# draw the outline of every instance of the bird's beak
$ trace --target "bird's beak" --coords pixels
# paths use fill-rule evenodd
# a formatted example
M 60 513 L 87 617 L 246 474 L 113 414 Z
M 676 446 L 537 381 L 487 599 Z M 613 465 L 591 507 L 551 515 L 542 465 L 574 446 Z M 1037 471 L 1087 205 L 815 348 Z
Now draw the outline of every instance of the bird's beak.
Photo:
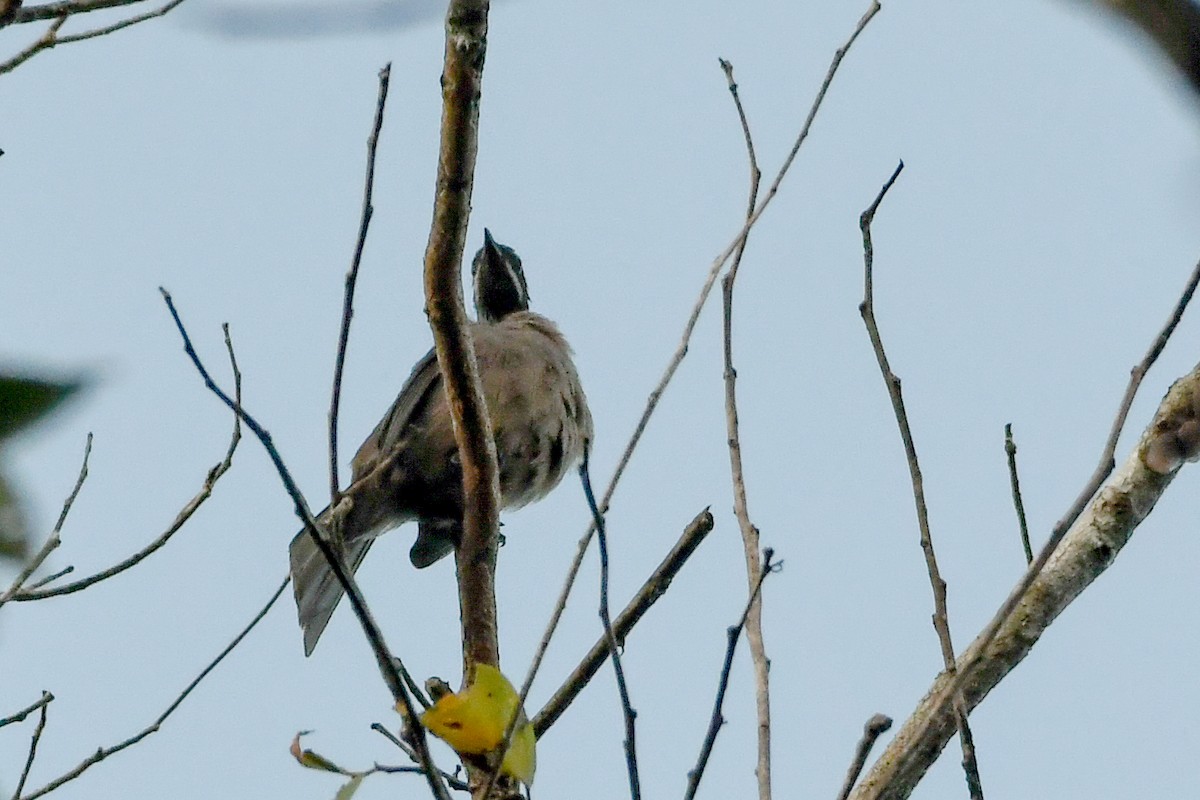
M 495 251 L 496 247 L 496 244 L 489 230 L 486 227 L 484 232 L 485 236 L 485 247 L 490 251 Z

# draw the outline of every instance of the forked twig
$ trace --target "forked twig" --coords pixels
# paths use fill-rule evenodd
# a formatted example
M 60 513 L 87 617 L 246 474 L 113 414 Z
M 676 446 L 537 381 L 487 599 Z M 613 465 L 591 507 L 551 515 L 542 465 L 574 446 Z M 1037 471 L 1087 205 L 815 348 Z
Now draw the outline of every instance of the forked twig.
M 641 416 L 620 458 L 598 507 L 601 513 L 607 513 L 617 486 L 662 396 L 686 354 L 692 333 L 719 273 L 759 219 L 775 195 L 809 132 L 826 94 L 845 56 L 867 25 L 882 8 L 877 0 L 872 0 L 867 12 L 861 17 L 847 41 L 836 51 L 803 125 L 788 155 L 754 214 L 746 221 L 741 230 L 723 252 L 713 261 L 695 304 L 686 323 L 679 343 L 656 387 L 651 392 Z M 596 527 L 593 521 L 580 539 L 557 602 L 546 627 L 543 641 L 547 642 L 552 638 L 563 613 Z M 529 685 L 540 661 L 536 656 L 525 683 Z
M 905 167 L 901 161 L 881 189 L 874 200 L 860 217 L 864 257 L 864 298 L 859 308 L 887 389 L 902 440 L 911 482 L 920 534 L 920 543 L 924 556 L 934 601 L 933 625 L 937 635 L 946 672 L 953 674 L 956 668 L 955 654 L 949 626 L 945 582 L 941 576 L 932 539 L 923 487 L 923 478 L 903 398 L 900 379 L 891 369 L 874 313 L 873 298 L 873 245 L 871 235 L 871 224 L 882 201 Z M 968 723 L 966 703 L 960 697 L 955 699 L 955 710 L 963 757 L 963 767 L 972 800 L 984 800 L 972 734 Z
M 55 699 L 53 693 L 44 690 L 42 696 L 25 708 L 7 717 L 0 718 L 0 729 L 8 725 L 21 722 L 25 719 L 32 713 Z
M 1142 360 L 1131 371 L 1131 375 L 1096 469 L 1066 514 L 1057 522 L 1036 558 L 999 610 L 980 634 L 980 647 L 972 649 L 973 656 L 960 666 L 954 681 L 955 688 L 961 688 L 1013 610 L 1043 570 L 1060 543 L 1114 469 L 1116 447 L 1141 382 L 1160 355 L 1178 325 L 1200 282 L 1200 261 L 1194 268 L 1166 323 L 1153 340 Z
M 359 587 L 313 516 L 306 501 L 274 445 L 270 435 L 240 404 L 233 401 L 212 379 L 195 350 L 169 293 L 160 287 L 162 295 L 183 342 L 186 353 L 209 390 L 238 415 L 259 440 L 270 458 L 308 533 L 317 545 L 343 589 L 371 647 L 381 674 L 394 700 L 408 719 L 416 719 L 415 708 L 381 632 L 363 598 Z M 431 789 L 439 800 L 449 800 L 448 791 L 438 776 L 429 753 L 423 727 L 413 725 L 414 740 Z
M 21 591 L 25 583 L 61 543 L 61 530 L 88 474 L 88 464 L 93 442 L 93 434 L 88 432 L 81 466 L 77 479 L 64 504 L 52 532 L 38 552 L 21 570 L 7 590 L 0 594 L 0 606 L 17 596 Z
M 52 576 L 14 595 L 14 601 L 32 601 L 77 592 L 128 570 L 165 545 L 184 525 L 211 495 L 217 482 L 232 466 L 232 460 L 241 438 L 241 420 L 234 413 L 231 439 L 223 460 L 208 471 L 201 489 L 179 512 L 165 531 L 147 546 L 120 562 L 85 578 L 47 589 L 37 588 L 55 577 L 61 577 L 67 570 L 56 576 Z M 232 343 L 228 324 L 223 324 L 223 333 L 234 382 L 234 397 L 237 404 L 241 404 L 242 378 Z
M 35 759 L 39 742 L 45 729 L 49 702 L 41 704 L 39 710 L 39 719 L 31 739 L 26 761 L 23 768 L 15 790 L 12 796 L 13 800 L 18 800 L 20 797 Z
M 77 2 L 55 3 L 17 11 L 14 22 L 26 22 L 38 19 L 56 18 L 41 37 L 7 61 L 0 63 L 0 75 L 10 72 L 40 52 L 62 45 L 104 36 L 125 28 L 165 15 L 183 2 L 183 0 L 173 0 L 156 9 L 106 26 L 67 36 L 58 36 L 59 30 L 72 14 L 92 10 L 96 8 L 127 4 L 141 0 L 126 0 L 126 2 L 110 2 L 105 5 Z M 57 13 L 45 13 L 58 8 Z
M 1048 626 L 1093 580 L 1105 571 L 1174 478 L 1175 470 L 1164 473 L 1149 467 L 1143 456 L 1159 434 L 1159 426 L 1194 408 L 1194 397 L 1200 393 L 1200 367 L 1175 382 L 1164 398 L 1136 448 L 1098 494 L 1092 480 L 1084 489 L 1088 498 L 1095 497 L 1083 513 L 1068 511 L 1069 527 L 1061 532 L 1058 526 L 1003 605 L 958 661 L 956 675 L 940 675 L 854 794 L 855 800 L 906 798 L 940 752 L 947 736 L 947 710 L 958 696 L 966 696 L 973 707 L 1024 658 Z M 1176 327 L 1200 279 L 1200 265 L 1196 266 L 1168 321 L 1134 371 L 1112 430 L 1122 429 L 1132 394 Z M 1101 468 L 1111 450 L 1106 446 Z

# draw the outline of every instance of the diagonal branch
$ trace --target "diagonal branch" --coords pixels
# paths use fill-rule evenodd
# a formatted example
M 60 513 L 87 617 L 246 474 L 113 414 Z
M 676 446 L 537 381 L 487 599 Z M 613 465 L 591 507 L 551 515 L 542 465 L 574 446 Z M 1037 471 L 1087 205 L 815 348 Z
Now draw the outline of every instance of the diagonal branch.
M 105 26 L 66 36 L 58 36 L 59 30 L 72 14 L 136 2 L 141 0 L 124 0 L 124 2 L 110 2 L 106 4 L 78 2 L 68 3 L 57 3 L 16 11 L 14 22 L 28 22 L 37 19 L 54 19 L 53 23 L 39 39 L 5 62 L 0 62 L 0 75 L 10 72 L 38 53 L 56 46 L 101 37 L 125 28 L 165 15 L 183 2 L 183 0 L 171 0 L 159 8 Z M 45 13 L 54 9 L 60 9 L 55 13 Z
M 287 587 L 289 580 L 285 579 L 262 608 L 240 633 L 200 672 L 153 722 L 135 734 L 113 746 L 99 748 L 92 754 L 71 770 L 56 778 L 37 790 L 18 799 L 20 800 L 34 800 L 55 790 L 78 777 L 96 764 L 136 744 L 159 730 L 164 723 L 178 708 L 191 693 L 241 642 L 266 615 Z
M 706 508 L 690 522 L 673 548 L 614 621 L 612 627 L 618 645 L 622 647 L 628 634 L 655 602 L 665 594 L 671 582 L 688 559 L 714 526 L 714 519 Z M 551 698 L 532 720 L 535 734 L 540 738 L 557 720 L 599 670 L 610 651 L 609 639 L 605 631 Z M 536 669 L 549 641 L 543 637 L 530 674 L 536 674 Z M 532 682 L 530 677 L 523 688 L 522 705 Z
M 598 507 L 601 513 L 607 513 L 618 484 L 662 396 L 686 354 L 692 334 L 718 275 L 749 233 L 778 191 L 811 127 L 843 59 L 868 24 L 882 8 L 878 0 L 871 0 L 870 7 L 860 19 L 847 40 L 836 52 L 792 148 L 757 209 L 727 247 L 713 262 L 683 330 L 680 341 L 658 383 L 651 392 L 641 415 L 612 475 Z M 576 553 L 567 573 L 560 595 L 543 636 L 543 642 L 551 639 L 561 617 L 596 528 L 593 521 L 578 542 Z
M 727 629 L 727 645 L 710 720 L 696 765 L 688 774 L 688 781 L 683 800 L 693 800 L 698 789 L 719 732 L 725 721 L 722 710 L 724 698 L 728 685 L 737 644 L 751 614 L 752 610 L 758 603 L 763 583 L 767 575 L 780 569 L 782 563 L 772 561 L 774 552 L 769 547 L 760 555 L 760 570 L 751 589 L 744 612 L 737 623 Z
M 231 399 L 213 380 L 198 355 L 169 293 L 160 287 L 162 295 L 183 342 L 185 351 L 208 388 L 228 407 L 235 412 L 259 440 L 272 462 L 306 530 L 322 553 L 349 600 L 376 659 L 377 665 L 398 709 L 407 720 L 416 719 L 416 712 L 397 665 L 398 659 L 392 656 L 354 578 L 313 516 L 311 510 L 273 443 L 271 435 L 238 403 Z M 449 800 L 448 791 L 440 779 L 430 756 L 423 728 L 414 725 L 414 742 L 431 789 L 438 800 Z
M 1115 560 L 1116 556 L 1168 486 L 1184 460 L 1195 459 L 1200 442 L 1196 434 L 1200 427 L 1200 365 L 1175 383 L 1167 393 L 1153 419 L 1124 465 L 1103 484 L 1105 469 L 1139 383 L 1168 341 L 1200 280 L 1200 265 L 1196 266 L 1168 321 L 1134 371 L 1097 471 L 1065 517 L 1056 526 L 1038 556 L 990 622 L 958 660 L 956 674 L 942 674 L 853 795 L 853 800 L 906 799 L 940 752 L 953 728 L 952 703 L 960 694 L 969 709 L 974 707 L 1021 661 L 1056 617 Z

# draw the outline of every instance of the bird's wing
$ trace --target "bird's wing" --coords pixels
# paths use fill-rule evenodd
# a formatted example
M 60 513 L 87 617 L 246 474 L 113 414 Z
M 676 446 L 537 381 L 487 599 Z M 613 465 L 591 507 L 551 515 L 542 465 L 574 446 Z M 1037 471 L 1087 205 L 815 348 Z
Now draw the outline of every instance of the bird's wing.
M 360 447 L 352 461 L 353 480 L 356 480 L 366 474 L 404 438 L 412 422 L 420 417 L 423 411 L 441 389 L 441 375 L 435 352 L 431 349 L 414 367 L 411 374 L 391 407 Z

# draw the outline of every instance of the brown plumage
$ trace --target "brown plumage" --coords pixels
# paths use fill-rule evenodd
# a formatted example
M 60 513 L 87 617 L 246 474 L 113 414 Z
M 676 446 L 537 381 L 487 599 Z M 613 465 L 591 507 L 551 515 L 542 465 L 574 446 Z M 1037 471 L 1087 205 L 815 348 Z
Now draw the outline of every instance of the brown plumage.
M 590 412 L 567 343 L 551 320 L 528 310 L 528 295 L 519 257 L 511 249 L 496 243 L 485 231 L 485 242 L 472 264 L 478 322 L 470 323 L 484 396 L 493 426 L 499 466 L 502 508 L 517 508 L 542 497 L 556 486 L 570 467 L 582 457 L 585 444 L 593 436 Z M 409 556 L 417 568 L 427 567 L 454 550 L 460 534 L 462 513 L 462 477 L 450 415 L 435 354 L 431 350 L 415 367 L 393 405 L 352 458 L 352 483 L 338 506 L 345 564 L 356 570 L 377 535 L 411 520 L 418 520 L 418 534 Z M 309 533 L 300 531 L 290 545 L 291 574 L 307 654 L 311 654 L 343 591 Z M 318 519 L 325 526 L 332 521 L 329 508 Z

